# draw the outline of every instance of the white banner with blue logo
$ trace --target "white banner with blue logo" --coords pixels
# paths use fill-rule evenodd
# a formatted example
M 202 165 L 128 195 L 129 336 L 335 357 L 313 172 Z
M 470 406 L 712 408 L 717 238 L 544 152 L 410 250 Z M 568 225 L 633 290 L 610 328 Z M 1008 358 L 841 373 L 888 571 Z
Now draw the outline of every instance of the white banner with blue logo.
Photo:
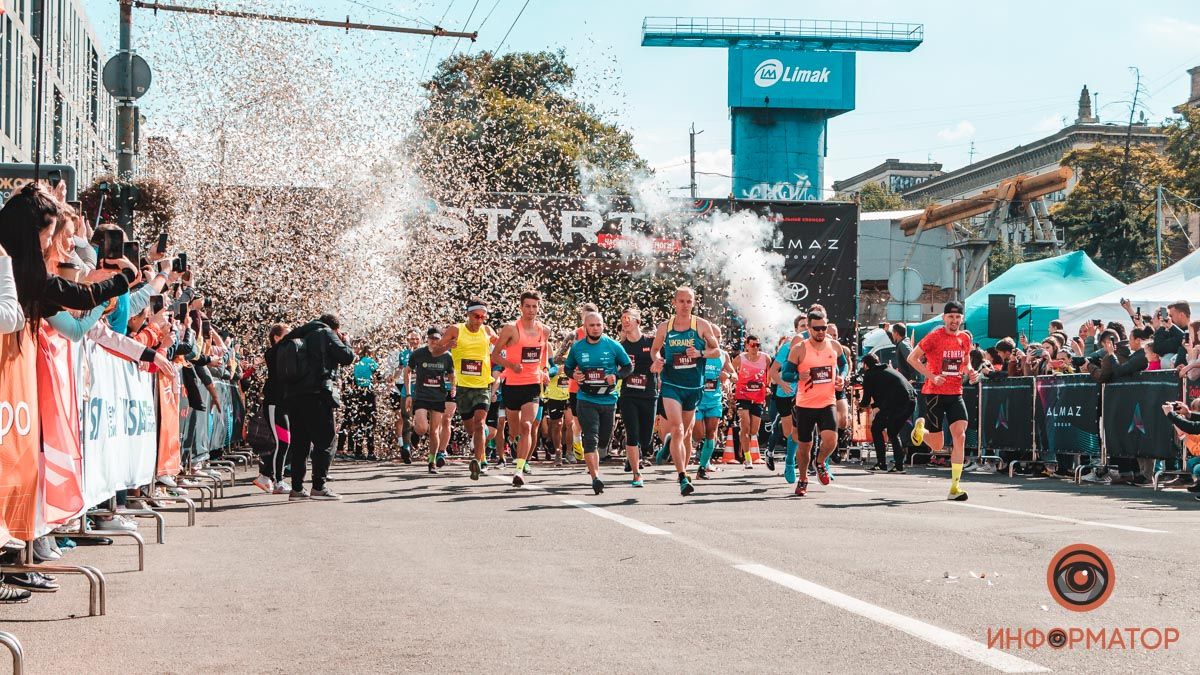
M 154 477 L 157 448 L 157 426 L 153 375 L 138 370 L 138 365 L 116 356 L 86 339 L 80 345 L 81 349 L 78 388 L 81 394 L 81 416 L 83 440 L 83 494 L 85 504 L 90 507 L 112 498 L 118 490 L 133 488 L 150 483 Z

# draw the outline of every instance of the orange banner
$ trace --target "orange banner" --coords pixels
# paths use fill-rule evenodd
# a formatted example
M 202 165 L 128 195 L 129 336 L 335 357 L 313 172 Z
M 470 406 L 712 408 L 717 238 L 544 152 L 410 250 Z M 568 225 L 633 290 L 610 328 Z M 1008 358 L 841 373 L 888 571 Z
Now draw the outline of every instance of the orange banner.
M 156 376 L 158 406 L 158 450 L 156 476 L 177 475 L 181 467 L 180 402 L 175 380 L 160 372 Z
M 82 491 L 82 451 L 80 435 L 79 401 L 74 374 L 74 353 L 76 346 L 44 321 L 40 324 L 37 362 L 38 396 L 43 448 L 43 517 L 46 524 L 53 526 L 61 525 L 79 514 L 84 506 Z
M 40 437 L 37 392 L 37 347 L 28 328 L 17 333 L 0 336 L 0 537 L 5 541 L 13 538 L 29 541 L 35 537 Z

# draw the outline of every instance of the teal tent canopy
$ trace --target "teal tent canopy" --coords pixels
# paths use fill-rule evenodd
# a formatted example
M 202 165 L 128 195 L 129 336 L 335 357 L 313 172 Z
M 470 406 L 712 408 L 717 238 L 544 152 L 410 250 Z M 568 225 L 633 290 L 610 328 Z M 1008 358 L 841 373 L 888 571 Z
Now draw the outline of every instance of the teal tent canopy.
M 968 297 L 965 302 L 966 327 L 977 343 L 984 347 L 993 346 L 998 339 L 987 337 L 988 299 L 989 294 L 1015 294 L 1018 318 L 1018 332 L 1023 333 L 1033 342 L 1043 340 L 1048 334 L 1048 322 L 1059 317 L 1059 310 L 1121 288 L 1124 284 L 1101 269 L 1081 250 L 1064 255 L 1015 265 Z M 915 343 L 942 323 L 941 314 L 924 322 L 908 327 Z

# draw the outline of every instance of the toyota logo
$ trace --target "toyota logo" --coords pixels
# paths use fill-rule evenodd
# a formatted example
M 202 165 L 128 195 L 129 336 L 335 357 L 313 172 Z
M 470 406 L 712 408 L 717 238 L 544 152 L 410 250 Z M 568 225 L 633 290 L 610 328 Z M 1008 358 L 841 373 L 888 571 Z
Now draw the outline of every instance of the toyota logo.
M 785 291 L 789 300 L 793 302 L 799 302 L 805 300 L 809 294 L 809 290 L 805 284 L 798 282 L 790 282 L 786 284 Z

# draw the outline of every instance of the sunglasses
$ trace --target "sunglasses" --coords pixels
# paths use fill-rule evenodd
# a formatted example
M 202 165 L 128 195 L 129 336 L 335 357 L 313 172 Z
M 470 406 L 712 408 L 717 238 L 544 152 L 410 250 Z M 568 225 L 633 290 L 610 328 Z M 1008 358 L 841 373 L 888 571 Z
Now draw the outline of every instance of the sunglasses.
M 822 326 L 810 325 L 809 328 L 810 331 L 815 331 L 824 332 L 828 330 L 828 326 Z
M 759 347 L 759 343 L 755 342 L 750 342 L 746 344 L 746 347 L 755 347 L 755 348 Z

